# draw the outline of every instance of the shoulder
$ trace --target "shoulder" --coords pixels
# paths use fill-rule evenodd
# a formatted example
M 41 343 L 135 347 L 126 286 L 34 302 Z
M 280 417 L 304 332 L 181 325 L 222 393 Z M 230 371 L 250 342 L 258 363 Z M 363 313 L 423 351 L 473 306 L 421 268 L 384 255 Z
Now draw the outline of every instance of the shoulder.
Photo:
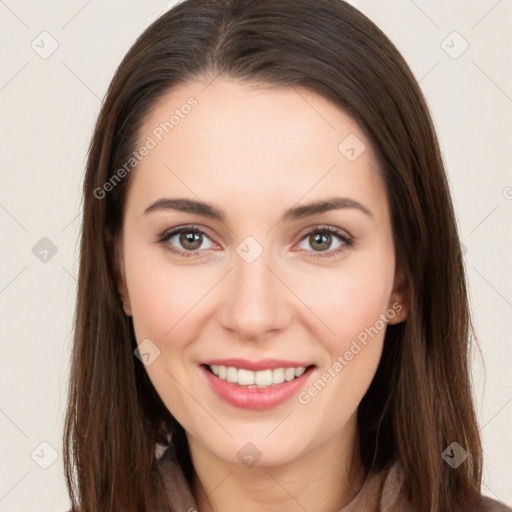
M 482 496 L 481 506 L 477 512 L 512 512 L 512 508 L 502 503 L 488 497 Z
M 184 475 L 173 448 L 163 446 L 158 449 L 156 454 L 157 460 L 157 466 L 162 478 L 165 490 L 167 494 L 168 500 L 176 510 L 184 511 L 193 510 L 197 510 L 197 505 L 191 489 Z
M 379 479 L 381 484 L 380 495 L 379 511 L 386 512 L 404 512 L 410 510 L 409 498 L 405 488 L 403 470 L 400 462 L 395 462 L 391 467 L 381 473 L 382 477 Z M 475 506 L 465 510 L 465 512 L 512 512 L 512 508 L 503 503 L 483 495 L 482 494 L 479 501 Z

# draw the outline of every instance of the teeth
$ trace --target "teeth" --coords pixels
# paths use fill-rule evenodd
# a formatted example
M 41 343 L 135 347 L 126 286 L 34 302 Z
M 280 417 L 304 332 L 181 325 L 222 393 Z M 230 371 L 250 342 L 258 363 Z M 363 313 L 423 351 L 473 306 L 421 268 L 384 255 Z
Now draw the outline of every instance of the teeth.
M 265 370 L 261 371 L 253 372 L 255 376 L 254 379 L 255 384 L 259 386 L 270 386 L 272 383 L 272 370 L 268 369 L 270 370 Z
M 272 371 L 272 379 L 274 384 L 283 383 L 285 380 L 285 370 L 282 368 L 277 368 Z
M 229 383 L 230 382 L 234 383 L 238 381 L 238 372 L 236 368 L 234 367 L 228 367 L 227 370 L 226 375 L 226 379 Z
M 209 367 L 214 374 L 221 379 L 232 383 L 236 383 L 242 386 L 263 388 L 282 383 L 286 381 L 290 381 L 297 377 L 301 376 L 305 371 L 307 367 L 291 368 L 280 368 L 257 371 L 253 371 L 245 369 L 239 369 L 235 367 L 229 367 L 218 365 L 210 365 Z
M 296 369 L 295 373 L 295 377 L 299 377 L 300 376 L 304 373 L 306 368 L 305 367 L 301 367 L 297 369 Z
M 236 381 L 241 385 L 253 385 L 255 382 L 255 373 L 252 371 L 247 370 L 243 369 L 239 369 Z
M 286 368 L 284 372 L 284 377 L 286 381 L 290 381 L 294 379 L 295 377 L 295 369 L 293 368 Z

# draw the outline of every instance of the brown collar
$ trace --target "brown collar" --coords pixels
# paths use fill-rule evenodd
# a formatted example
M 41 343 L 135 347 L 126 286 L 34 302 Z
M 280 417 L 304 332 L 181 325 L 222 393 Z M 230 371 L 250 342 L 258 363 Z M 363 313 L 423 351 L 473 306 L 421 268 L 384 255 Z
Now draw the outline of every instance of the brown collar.
M 375 512 L 404 512 L 409 509 L 405 495 L 402 491 L 402 478 L 399 464 L 395 464 L 391 467 L 378 473 L 369 474 L 366 479 L 361 489 L 353 499 L 337 512 L 354 512 L 358 511 Z M 177 511 L 182 512 L 197 511 L 197 505 L 191 489 L 171 449 L 167 449 L 159 459 L 159 466 L 165 485 L 169 501 Z
M 408 499 L 404 483 L 404 479 L 400 463 L 396 462 L 391 466 L 379 472 L 369 473 L 357 495 L 338 512 L 412 512 L 411 505 Z M 161 446 L 157 451 L 158 466 L 162 475 L 166 489 L 169 502 L 177 512 L 198 512 L 196 502 L 191 489 L 176 458 L 172 449 L 166 449 Z M 512 509 L 499 502 L 483 496 L 481 506 L 473 512 L 512 512 Z

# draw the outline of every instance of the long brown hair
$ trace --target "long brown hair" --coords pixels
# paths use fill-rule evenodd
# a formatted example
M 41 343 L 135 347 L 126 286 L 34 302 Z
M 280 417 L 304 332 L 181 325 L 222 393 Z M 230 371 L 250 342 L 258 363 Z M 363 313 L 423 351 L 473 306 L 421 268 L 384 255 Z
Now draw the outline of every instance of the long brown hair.
M 130 174 L 108 189 L 104 186 L 133 154 L 143 119 L 164 93 L 192 78 L 210 81 L 220 75 L 251 83 L 306 88 L 323 96 L 352 116 L 369 138 L 379 158 L 390 203 L 397 261 L 405 276 L 409 293 L 409 313 L 406 322 L 388 327 L 381 362 L 374 379 L 358 409 L 359 451 L 365 468 L 379 469 L 396 460 L 401 462 L 414 510 L 424 512 L 461 510 L 480 495 L 481 449 L 469 377 L 471 329 L 463 262 L 451 198 L 435 131 L 424 97 L 407 64 L 386 36 L 365 16 L 342 0 L 185 0 L 157 19 L 137 40 L 120 65 L 109 88 L 91 141 L 83 189 L 84 197 L 79 276 L 70 383 L 63 444 L 66 476 L 73 509 L 83 512 L 146 511 L 168 510 L 155 460 L 155 443 L 167 443 L 169 432 L 185 472 L 190 475 L 191 465 L 184 431 L 160 400 L 141 363 L 133 354 L 136 344 L 131 319 L 124 314 L 116 283 L 115 253 Z M 468 460 L 453 470 L 440 455 L 454 440 L 468 452 Z

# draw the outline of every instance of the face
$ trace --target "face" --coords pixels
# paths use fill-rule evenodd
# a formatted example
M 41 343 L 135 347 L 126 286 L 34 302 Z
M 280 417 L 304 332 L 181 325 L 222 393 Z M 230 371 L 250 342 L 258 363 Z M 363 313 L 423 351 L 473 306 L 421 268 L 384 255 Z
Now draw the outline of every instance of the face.
M 148 116 L 140 133 L 141 160 L 133 171 L 125 207 L 119 262 L 119 287 L 126 314 L 132 316 L 137 342 L 145 356 L 146 371 L 167 408 L 185 429 L 194 444 L 219 460 L 240 465 L 252 457 L 267 465 L 284 464 L 348 436 L 353 442 L 357 408 L 372 380 L 381 355 L 386 325 L 404 320 L 405 300 L 397 273 L 389 206 L 377 159 L 364 133 L 348 115 L 324 98 L 306 90 L 287 88 L 260 88 L 232 80 L 218 78 L 207 87 L 200 81 L 184 84 L 164 96 Z

